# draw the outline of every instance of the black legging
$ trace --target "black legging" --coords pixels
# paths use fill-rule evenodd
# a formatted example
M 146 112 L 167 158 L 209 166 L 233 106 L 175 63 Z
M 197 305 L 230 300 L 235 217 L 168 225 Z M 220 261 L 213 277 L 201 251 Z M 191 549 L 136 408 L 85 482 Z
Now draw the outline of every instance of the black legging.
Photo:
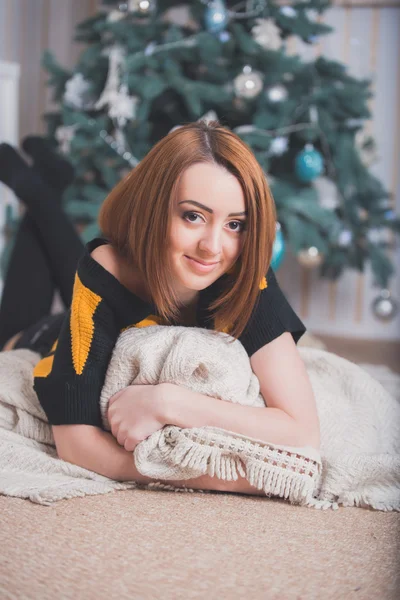
M 13 188 L 15 193 L 28 208 L 17 231 L 5 278 L 0 308 L 0 349 L 14 335 L 29 328 L 50 314 L 54 293 L 58 288 L 65 307 L 69 307 L 71 302 L 74 278 L 78 261 L 83 251 L 83 244 L 68 217 L 62 209 L 59 194 L 49 187 L 33 169 L 27 168 L 22 177 Z

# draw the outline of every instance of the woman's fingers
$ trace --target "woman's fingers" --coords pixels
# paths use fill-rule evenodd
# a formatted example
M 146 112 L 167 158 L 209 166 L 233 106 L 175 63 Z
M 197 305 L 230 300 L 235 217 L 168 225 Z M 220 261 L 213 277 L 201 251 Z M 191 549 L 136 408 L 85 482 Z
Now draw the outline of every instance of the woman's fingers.
M 131 452 L 133 452 L 135 448 L 138 443 L 139 442 L 129 437 L 125 440 L 124 445 L 124 447 L 126 451 Z
M 114 394 L 109 400 L 108 408 L 115 402 L 124 391 L 127 388 L 123 388 Z

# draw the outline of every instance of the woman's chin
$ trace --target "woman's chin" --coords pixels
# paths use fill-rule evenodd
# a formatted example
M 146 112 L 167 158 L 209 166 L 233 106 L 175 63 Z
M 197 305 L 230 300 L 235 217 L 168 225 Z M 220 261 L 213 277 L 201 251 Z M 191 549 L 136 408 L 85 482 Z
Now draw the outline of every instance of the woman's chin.
M 180 273 L 180 275 L 176 281 L 179 287 L 185 289 L 196 291 L 200 291 L 210 286 L 214 282 L 216 278 L 215 274 L 202 275 L 198 275 L 191 273 L 186 273 Z

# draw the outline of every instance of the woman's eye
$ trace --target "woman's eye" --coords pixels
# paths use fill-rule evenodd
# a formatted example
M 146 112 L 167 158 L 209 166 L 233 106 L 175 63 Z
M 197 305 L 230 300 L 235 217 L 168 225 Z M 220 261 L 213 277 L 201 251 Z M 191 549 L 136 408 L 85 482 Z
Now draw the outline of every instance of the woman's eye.
M 229 225 L 233 225 L 234 227 L 230 229 L 235 232 L 242 232 L 245 228 L 245 223 L 242 221 L 233 221 L 229 223 Z
M 188 221 L 192 223 L 195 223 L 197 218 L 200 218 L 200 215 L 194 212 L 190 211 L 183 213 L 183 218 Z

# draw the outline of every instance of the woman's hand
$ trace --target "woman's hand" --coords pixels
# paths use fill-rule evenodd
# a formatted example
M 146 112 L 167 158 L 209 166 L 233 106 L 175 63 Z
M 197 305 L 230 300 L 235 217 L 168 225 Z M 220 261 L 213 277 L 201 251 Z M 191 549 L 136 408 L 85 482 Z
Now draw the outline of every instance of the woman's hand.
M 112 396 L 109 402 L 107 417 L 111 427 L 111 432 L 120 445 L 124 447 L 126 451 L 133 451 L 138 443 L 149 437 L 153 433 L 163 428 L 166 422 L 163 416 L 163 409 L 162 386 L 154 385 L 131 385 Z

